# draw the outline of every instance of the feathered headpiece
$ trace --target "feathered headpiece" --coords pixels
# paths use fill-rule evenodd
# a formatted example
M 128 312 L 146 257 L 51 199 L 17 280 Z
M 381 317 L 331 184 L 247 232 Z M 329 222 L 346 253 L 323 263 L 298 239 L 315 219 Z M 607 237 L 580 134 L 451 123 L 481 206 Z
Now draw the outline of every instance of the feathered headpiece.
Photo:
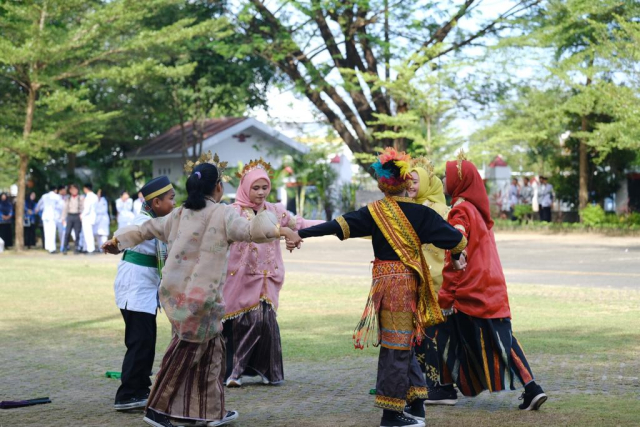
M 377 176 L 380 189 L 384 192 L 394 193 L 399 192 L 406 188 L 409 182 L 410 174 L 410 165 L 411 157 L 404 152 L 399 152 L 392 147 L 388 147 L 379 155 L 378 159 L 372 166 Z
M 263 169 L 268 175 L 270 180 L 273 180 L 274 171 L 270 163 L 268 163 L 261 158 L 260 159 L 251 161 L 247 164 L 244 167 L 241 171 L 236 173 L 236 176 L 241 179 L 248 173 L 256 169 Z
M 208 153 L 203 153 L 196 162 L 191 161 L 187 161 L 184 167 L 185 172 L 190 174 L 196 166 L 201 164 L 208 163 L 214 165 L 218 170 L 218 175 L 221 181 L 226 182 L 230 180 L 229 176 L 225 175 L 225 171 L 228 164 L 226 161 L 222 162 L 220 160 L 218 154 L 212 155 L 211 151 L 206 152 Z

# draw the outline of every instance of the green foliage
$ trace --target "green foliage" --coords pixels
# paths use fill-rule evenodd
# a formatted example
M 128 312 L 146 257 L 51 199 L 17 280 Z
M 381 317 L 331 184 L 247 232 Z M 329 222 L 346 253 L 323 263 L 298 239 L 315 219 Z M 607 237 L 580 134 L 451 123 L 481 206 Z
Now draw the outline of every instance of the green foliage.
M 522 221 L 527 215 L 531 215 L 533 214 L 533 210 L 531 205 L 527 204 L 517 204 L 514 208 L 514 214 L 513 212 L 514 217 Z
M 465 53 L 465 47 L 473 45 L 476 50 L 486 45 L 489 38 L 516 23 L 525 11 L 538 4 L 537 0 L 522 0 L 498 17 L 484 18 L 485 5 L 478 1 L 457 2 L 451 1 L 437 2 L 421 0 L 390 2 L 385 0 L 307 1 L 278 0 L 271 2 L 251 0 L 240 2 L 242 7 L 237 16 L 236 26 L 245 37 L 246 46 L 268 60 L 282 72 L 296 91 L 310 101 L 354 154 L 374 154 L 377 147 L 393 145 L 402 150 L 410 149 L 420 152 L 432 154 L 456 138 L 449 126 L 452 107 L 466 101 L 474 102 L 488 99 L 481 95 L 488 86 L 470 84 L 476 76 L 472 73 L 447 73 L 448 64 L 461 63 L 473 56 Z M 367 158 L 356 157 L 357 161 L 367 169 Z
M 584 225 L 588 227 L 596 227 L 605 223 L 607 218 L 603 209 L 600 205 L 590 205 L 583 209 L 579 212 L 581 220 Z

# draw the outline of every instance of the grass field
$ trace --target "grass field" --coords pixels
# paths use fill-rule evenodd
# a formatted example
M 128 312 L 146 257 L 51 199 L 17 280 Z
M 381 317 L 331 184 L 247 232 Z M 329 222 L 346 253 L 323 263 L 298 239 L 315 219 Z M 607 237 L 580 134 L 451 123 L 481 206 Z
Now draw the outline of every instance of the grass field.
M 34 413 L 44 414 L 67 425 L 142 425 L 134 417 L 124 423 L 111 418 L 109 406 L 117 384 L 103 377 L 106 370 L 119 371 L 123 353 L 123 323 L 113 297 L 114 262 L 101 257 L 23 256 L 0 255 L 0 358 L 3 364 L 0 386 L 0 401 L 50 395 L 55 404 L 12 411 L 0 411 L 0 425 L 33 425 Z M 640 291 L 513 284 L 510 288 L 514 330 L 528 355 L 534 372 L 551 397 L 540 413 L 523 414 L 514 409 L 519 392 L 490 395 L 486 393 L 475 399 L 463 399 L 457 407 L 430 409 L 428 415 L 433 425 L 480 426 L 521 425 L 640 425 Z M 308 369 L 334 364 L 368 362 L 363 368 L 370 369 L 377 353 L 373 347 L 359 353 L 352 348 L 352 331 L 362 312 L 369 287 L 368 279 L 360 277 L 303 275 L 289 274 L 281 298 L 280 322 L 285 363 Z M 156 360 L 160 358 L 169 339 L 169 326 L 164 314 L 158 316 L 159 331 Z M 56 401 L 73 402 L 87 402 L 87 408 L 105 406 L 100 414 L 71 405 L 75 409 L 56 412 Z M 370 418 L 348 425 L 369 425 L 379 415 L 372 409 Z M 330 422 L 318 419 L 297 425 L 343 425 Z

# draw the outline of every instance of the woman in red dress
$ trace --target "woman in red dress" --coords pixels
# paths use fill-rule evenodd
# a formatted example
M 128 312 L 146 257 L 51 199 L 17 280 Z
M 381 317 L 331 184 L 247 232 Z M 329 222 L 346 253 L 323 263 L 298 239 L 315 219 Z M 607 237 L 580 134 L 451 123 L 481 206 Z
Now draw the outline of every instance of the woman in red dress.
M 447 220 L 469 240 L 466 250 L 467 266 L 463 272 L 454 270 L 449 259 L 445 262 L 443 285 L 439 292 L 439 304 L 446 316 L 445 322 L 436 326 L 434 335 L 427 338 L 429 349 L 427 353 L 427 375 L 432 375 L 439 385 L 429 389 L 426 404 L 456 404 L 457 396 L 453 383 L 466 396 L 475 396 L 485 390 L 496 392 L 508 389 L 515 390 L 516 382 L 520 382 L 525 388 L 519 409 L 536 410 L 548 399 L 542 389 L 534 380 L 533 374 L 518 340 L 512 335 L 511 318 L 506 283 L 492 230 L 493 222 L 490 216 L 489 201 L 483 181 L 474 165 L 469 161 L 460 159 L 446 163 L 445 192 L 452 196 L 452 207 Z

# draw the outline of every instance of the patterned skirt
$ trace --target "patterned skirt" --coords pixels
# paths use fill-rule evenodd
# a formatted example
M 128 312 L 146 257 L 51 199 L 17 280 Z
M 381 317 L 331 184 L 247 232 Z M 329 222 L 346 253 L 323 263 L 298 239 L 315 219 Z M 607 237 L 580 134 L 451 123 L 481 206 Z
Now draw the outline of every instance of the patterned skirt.
M 225 346 L 224 339 L 219 335 L 204 343 L 193 343 L 180 340 L 175 334 L 167 349 L 148 400 L 148 407 L 156 411 L 173 418 L 203 421 L 213 421 L 222 419 L 225 407 L 223 381 L 225 370 Z
M 356 348 L 362 348 L 370 343 L 374 346 L 380 345 L 386 348 L 398 350 L 411 350 L 412 346 L 418 335 L 414 319 L 417 305 L 418 287 L 419 278 L 415 272 L 407 267 L 401 261 L 383 261 L 375 260 L 372 273 L 373 278 L 371 291 L 361 320 L 354 331 L 354 343 Z
M 230 323 L 230 335 L 227 339 L 227 346 L 231 348 L 232 352 L 227 351 L 227 357 L 231 356 L 232 360 L 230 378 L 237 379 L 244 375 L 251 376 L 258 375 L 272 384 L 277 384 L 284 381 L 284 376 L 281 339 L 275 311 L 269 303 L 262 301 L 257 310 L 249 311 L 233 319 L 225 320 L 225 326 Z
M 436 383 L 443 385 L 455 383 L 460 391 L 466 396 L 475 396 L 485 390 L 496 392 L 509 389 L 516 390 L 516 382 L 525 385 L 533 380 L 533 374 L 518 340 L 513 336 L 510 318 L 486 319 L 476 318 L 459 312 L 447 317 L 444 323 L 428 329 L 425 341 L 425 365 L 428 384 Z

